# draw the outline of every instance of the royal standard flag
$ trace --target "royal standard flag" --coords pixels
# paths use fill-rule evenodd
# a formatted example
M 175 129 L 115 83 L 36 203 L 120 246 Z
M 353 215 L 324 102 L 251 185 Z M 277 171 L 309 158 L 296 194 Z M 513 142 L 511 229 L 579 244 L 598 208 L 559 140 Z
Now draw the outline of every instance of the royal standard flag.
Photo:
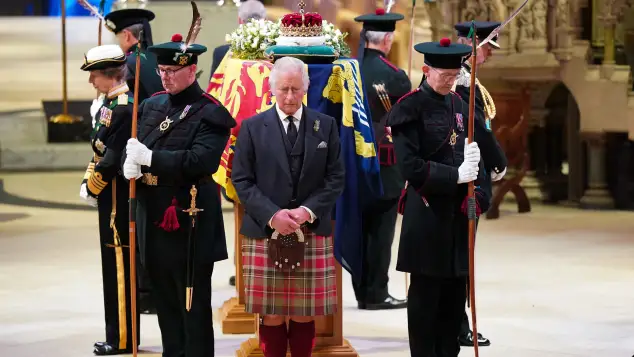
M 358 62 L 353 59 L 340 59 L 331 64 L 307 64 L 310 83 L 304 104 L 313 109 L 333 117 L 338 121 L 342 155 L 346 172 L 346 178 L 344 190 L 336 205 L 335 214 L 336 225 L 334 237 L 335 257 L 350 274 L 356 277 L 361 275 L 363 254 L 362 211 L 366 203 L 382 196 L 382 190 L 371 119 L 367 110 L 367 99 L 363 91 Z M 238 202 L 237 196 L 230 179 L 234 146 L 242 120 L 268 109 L 274 104 L 275 98 L 271 96 L 268 78 L 273 64 L 263 61 L 245 61 L 225 57 L 212 77 L 208 91 L 223 103 L 239 124 L 232 131 L 230 139 L 223 154 L 220 167 L 214 175 L 214 180 L 220 185 L 224 187 L 229 198 Z

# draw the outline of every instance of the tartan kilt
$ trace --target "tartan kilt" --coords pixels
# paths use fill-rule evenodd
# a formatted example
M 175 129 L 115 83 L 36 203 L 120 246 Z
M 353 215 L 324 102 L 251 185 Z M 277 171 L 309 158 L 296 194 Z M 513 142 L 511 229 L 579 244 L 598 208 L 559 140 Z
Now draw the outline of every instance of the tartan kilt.
M 289 272 L 283 272 L 275 268 L 269 258 L 268 251 L 268 240 L 242 237 L 242 263 L 245 294 L 245 308 L 247 312 L 265 315 L 300 316 L 316 316 L 331 315 L 335 313 L 337 308 L 337 285 L 333 243 L 333 236 L 323 237 L 303 229 L 307 244 L 305 248 L 304 263 L 301 269 Z

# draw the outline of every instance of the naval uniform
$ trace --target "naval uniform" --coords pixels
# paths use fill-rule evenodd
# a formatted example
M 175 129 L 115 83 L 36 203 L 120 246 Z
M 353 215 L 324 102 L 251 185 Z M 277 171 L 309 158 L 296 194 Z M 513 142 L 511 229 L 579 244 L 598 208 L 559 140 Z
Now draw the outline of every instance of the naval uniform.
M 387 110 L 373 85 L 384 86 L 379 91 L 386 94 L 390 105 L 395 104 L 399 98 L 411 91 L 411 83 L 406 73 L 389 62 L 381 51 L 374 49 L 366 48 L 361 66 L 361 72 L 364 86 L 370 108 L 380 164 L 380 172 L 383 188 L 383 196 L 365 207 L 363 213 L 364 256 L 362 276 L 355 280 L 353 284 L 357 301 L 362 305 L 383 303 L 390 296 L 388 290 L 388 272 L 392 253 L 391 249 L 394 237 L 397 215 L 398 199 L 404 186 L 404 181 L 396 163 L 391 134 L 386 126 Z
M 106 330 L 106 341 L 95 343 L 95 353 L 101 356 L 117 349 L 129 353 L 132 349 L 132 341 L 129 251 L 129 223 L 128 219 L 129 205 L 129 185 L 120 172 L 121 157 L 131 133 L 133 94 L 125 83 L 111 90 L 97 114 L 97 120 L 91 136 L 91 145 L 94 152 L 94 156 L 87 170 L 82 183 L 86 185 L 88 195 L 96 198 L 98 205 L 99 227 Z M 137 336 L 139 336 L 139 324 L 137 324 Z

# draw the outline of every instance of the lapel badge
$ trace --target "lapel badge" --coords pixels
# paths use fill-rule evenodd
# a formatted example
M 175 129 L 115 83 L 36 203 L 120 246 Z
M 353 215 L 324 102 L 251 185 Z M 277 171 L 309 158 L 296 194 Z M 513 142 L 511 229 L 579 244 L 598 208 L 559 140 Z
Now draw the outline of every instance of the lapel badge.
M 167 130 L 170 126 L 173 121 L 174 120 L 169 119 L 169 117 L 166 117 L 164 121 L 160 123 L 159 128 L 160 131 L 163 132 Z
M 458 129 L 460 132 L 464 131 L 463 115 L 460 113 L 456 113 L 456 120 Z
M 487 118 L 485 122 L 486 128 L 488 131 L 492 131 L 491 124 L 491 119 L 489 118 Z
M 184 109 L 180 116 L 179 115 L 179 120 L 181 120 L 187 115 L 189 110 L 190 110 L 191 106 L 192 105 L 187 105 Z
M 457 139 L 457 135 L 455 131 L 453 129 L 451 134 L 449 144 L 453 147 L 456 143 Z
M 319 120 L 315 120 L 313 128 L 314 131 L 317 132 L 319 131 L 320 123 L 320 121 Z

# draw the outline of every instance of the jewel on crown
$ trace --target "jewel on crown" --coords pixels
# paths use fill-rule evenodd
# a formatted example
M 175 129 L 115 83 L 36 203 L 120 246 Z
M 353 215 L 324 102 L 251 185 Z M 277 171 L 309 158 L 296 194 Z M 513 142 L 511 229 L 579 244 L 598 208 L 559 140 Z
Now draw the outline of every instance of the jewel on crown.
M 299 12 L 288 14 L 281 19 L 280 34 L 281 36 L 292 37 L 314 37 L 323 35 L 322 18 L 320 14 L 316 13 L 305 13 L 304 9 L 305 5 L 304 0 L 299 1 Z

